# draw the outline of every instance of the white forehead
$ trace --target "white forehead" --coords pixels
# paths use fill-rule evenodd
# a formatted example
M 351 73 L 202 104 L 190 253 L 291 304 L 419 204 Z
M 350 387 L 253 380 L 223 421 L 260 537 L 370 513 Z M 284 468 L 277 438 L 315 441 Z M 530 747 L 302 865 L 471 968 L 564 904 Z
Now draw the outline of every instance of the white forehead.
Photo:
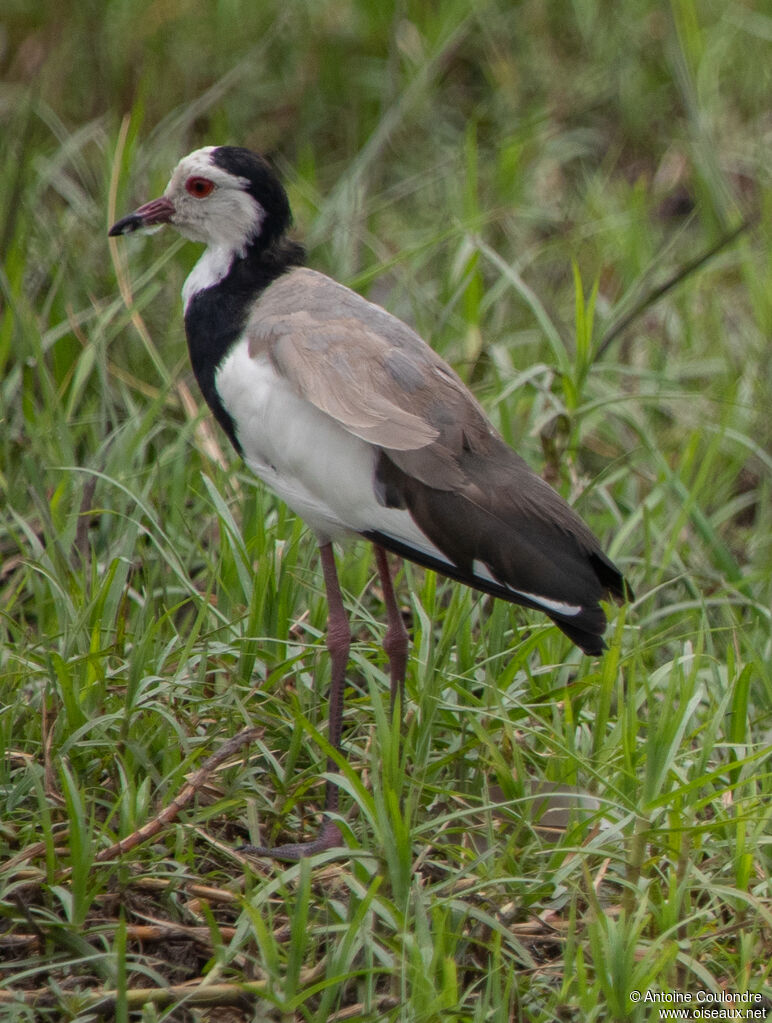
M 249 179 L 231 174 L 215 164 L 212 156 L 218 147 L 214 146 L 208 146 L 199 149 L 182 158 L 173 172 L 166 190 L 167 194 L 178 189 L 190 176 L 203 176 L 222 187 L 234 187 L 243 188 L 249 185 Z

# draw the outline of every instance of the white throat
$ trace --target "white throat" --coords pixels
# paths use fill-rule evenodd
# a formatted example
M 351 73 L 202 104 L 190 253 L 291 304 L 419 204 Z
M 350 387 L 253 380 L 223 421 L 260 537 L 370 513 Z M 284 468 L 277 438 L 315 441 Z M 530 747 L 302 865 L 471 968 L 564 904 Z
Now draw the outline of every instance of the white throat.
M 189 304 L 196 294 L 217 284 L 227 276 L 235 257 L 239 254 L 229 246 L 222 245 L 208 247 L 195 265 L 185 281 L 182 290 L 183 307 L 186 313 Z

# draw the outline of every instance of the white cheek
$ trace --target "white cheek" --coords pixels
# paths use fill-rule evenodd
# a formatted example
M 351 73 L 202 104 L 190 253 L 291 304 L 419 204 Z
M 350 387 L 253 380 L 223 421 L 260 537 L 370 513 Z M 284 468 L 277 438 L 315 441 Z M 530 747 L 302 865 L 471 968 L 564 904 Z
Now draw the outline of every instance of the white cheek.
M 242 191 L 223 187 L 207 198 L 198 200 L 188 196 L 177 202 L 177 211 L 172 221 L 182 235 L 191 240 L 206 243 L 210 246 L 229 250 L 233 254 L 241 256 L 252 241 L 259 236 L 266 214 L 262 206 Z
M 259 236 L 266 214 L 262 206 L 246 193 L 230 190 L 227 195 L 223 194 L 221 203 L 217 209 L 218 220 L 216 225 L 217 243 L 230 246 L 235 250 L 243 250 L 252 241 Z

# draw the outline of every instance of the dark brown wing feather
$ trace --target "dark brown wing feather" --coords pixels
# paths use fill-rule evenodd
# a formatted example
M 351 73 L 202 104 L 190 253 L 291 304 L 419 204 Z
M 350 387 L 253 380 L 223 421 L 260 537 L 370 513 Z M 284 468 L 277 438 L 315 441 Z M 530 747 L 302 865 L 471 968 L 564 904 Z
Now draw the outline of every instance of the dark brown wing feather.
M 604 554 L 596 538 L 574 511 L 502 441 L 494 440 L 487 455 L 464 458 L 467 484 L 461 491 L 450 492 L 429 487 L 405 472 L 387 452 L 380 455 L 376 475 L 387 503 L 408 509 L 420 528 L 455 565 L 452 573 L 440 562 L 428 566 L 503 599 L 541 609 L 587 653 L 600 653 L 606 621 L 600 599 L 625 599 L 625 583 L 619 571 Z M 545 607 L 544 600 L 581 607 L 579 614 L 563 614 Z M 496 582 L 482 578 L 474 562 L 485 565 Z M 385 536 L 379 542 L 396 549 Z M 527 594 L 541 599 L 529 600 Z

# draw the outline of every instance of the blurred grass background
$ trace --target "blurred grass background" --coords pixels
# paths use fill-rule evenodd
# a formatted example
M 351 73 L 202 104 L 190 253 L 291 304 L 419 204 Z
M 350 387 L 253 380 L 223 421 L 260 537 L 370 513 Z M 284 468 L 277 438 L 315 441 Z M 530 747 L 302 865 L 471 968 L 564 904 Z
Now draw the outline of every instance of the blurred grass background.
M 753 1 L 428 2 L 124 0 L 53 3 L 7 0 L 0 13 L 0 686 L 0 1019 L 422 1020 L 656 1020 L 659 1006 L 630 999 L 632 991 L 700 989 L 770 995 L 769 741 L 772 700 L 772 250 L 770 243 L 770 16 Z M 187 363 L 178 291 L 198 252 L 169 235 L 107 244 L 109 223 L 161 191 L 181 154 L 210 143 L 242 144 L 270 154 L 283 176 L 310 262 L 408 320 L 460 371 L 505 437 L 585 515 L 636 588 L 636 604 L 614 615 L 603 660 L 583 659 L 547 621 L 471 594 L 408 566 L 399 579 L 413 642 L 403 749 L 386 726 L 381 610 L 365 546 L 346 551 L 341 573 L 357 631 L 346 724 L 350 859 L 315 867 L 243 864 L 237 845 L 313 829 L 325 759 L 325 608 L 312 537 L 239 466 L 204 412 Z M 252 720 L 261 734 L 172 825 L 110 865 L 96 855 L 155 816 L 211 751 Z M 543 794 L 558 785 L 570 794 L 560 826 L 545 827 Z

